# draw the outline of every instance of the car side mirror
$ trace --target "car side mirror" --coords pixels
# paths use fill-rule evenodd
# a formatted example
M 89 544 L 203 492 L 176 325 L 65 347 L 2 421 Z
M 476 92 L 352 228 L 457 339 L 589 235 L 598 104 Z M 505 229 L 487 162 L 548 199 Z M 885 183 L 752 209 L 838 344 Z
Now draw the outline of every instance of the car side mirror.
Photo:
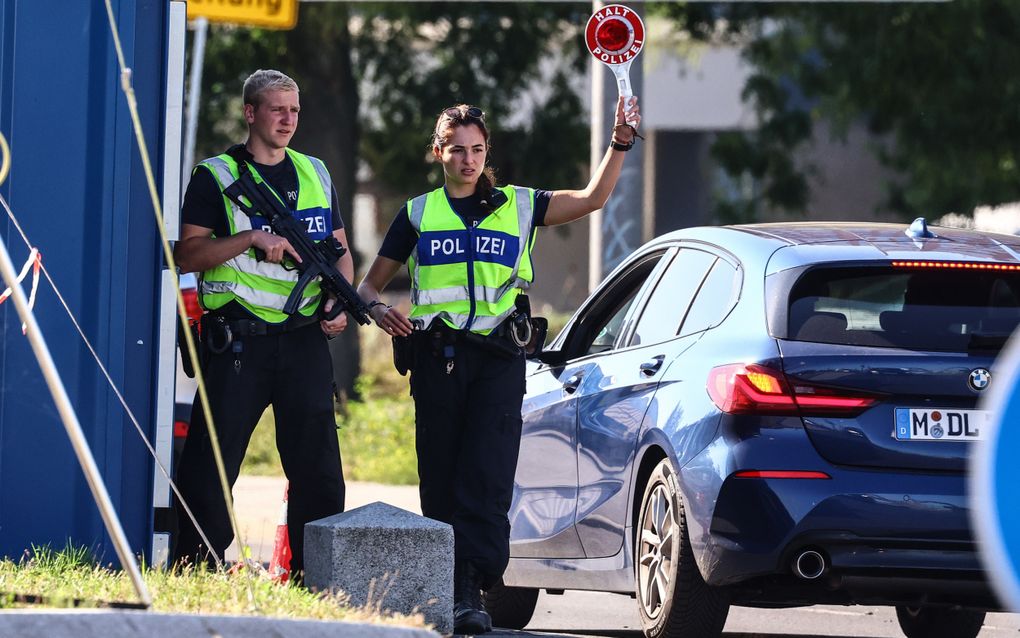
M 563 365 L 566 361 L 566 357 L 564 353 L 559 350 L 544 350 L 529 356 L 527 358 L 539 361 L 550 366 L 558 366 Z

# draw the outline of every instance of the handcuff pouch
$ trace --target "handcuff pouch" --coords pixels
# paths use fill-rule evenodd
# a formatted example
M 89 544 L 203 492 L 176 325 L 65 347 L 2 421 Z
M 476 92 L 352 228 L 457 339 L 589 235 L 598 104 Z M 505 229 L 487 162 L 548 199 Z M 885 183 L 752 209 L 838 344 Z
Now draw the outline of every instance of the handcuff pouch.
M 228 320 L 224 317 L 207 313 L 202 318 L 202 323 L 201 330 L 202 334 L 205 354 L 203 360 L 213 354 L 220 354 L 228 350 L 234 340 L 234 336 Z
M 508 319 L 505 325 L 507 336 L 515 345 L 523 349 L 526 357 L 534 357 L 542 352 L 548 330 L 548 320 L 543 317 L 537 317 L 532 315 L 529 297 L 525 294 L 519 294 L 515 300 L 515 311 Z
M 530 317 L 531 327 L 532 325 L 531 338 L 524 347 L 526 357 L 531 358 L 535 357 L 542 353 L 547 335 L 548 331 L 548 319 L 544 317 Z

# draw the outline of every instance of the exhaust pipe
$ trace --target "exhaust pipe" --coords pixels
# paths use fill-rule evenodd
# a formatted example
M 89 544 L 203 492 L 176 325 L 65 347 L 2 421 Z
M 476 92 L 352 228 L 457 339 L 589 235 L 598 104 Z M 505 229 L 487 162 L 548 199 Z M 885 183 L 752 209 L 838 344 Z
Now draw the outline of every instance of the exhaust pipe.
M 806 580 L 813 580 L 818 578 L 825 572 L 826 566 L 826 561 L 824 556 L 818 551 L 809 549 L 803 551 L 795 557 L 793 564 L 793 572 L 800 578 Z

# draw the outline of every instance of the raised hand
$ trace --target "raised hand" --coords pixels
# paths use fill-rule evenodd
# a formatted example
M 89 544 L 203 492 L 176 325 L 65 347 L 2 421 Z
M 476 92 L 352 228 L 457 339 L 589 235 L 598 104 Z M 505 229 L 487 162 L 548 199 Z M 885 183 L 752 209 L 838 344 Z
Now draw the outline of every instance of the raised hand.
M 617 104 L 613 131 L 613 135 L 616 141 L 623 144 L 627 144 L 631 143 L 637 134 L 636 130 L 640 123 L 641 119 L 637 95 L 627 98 L 620 96 Z

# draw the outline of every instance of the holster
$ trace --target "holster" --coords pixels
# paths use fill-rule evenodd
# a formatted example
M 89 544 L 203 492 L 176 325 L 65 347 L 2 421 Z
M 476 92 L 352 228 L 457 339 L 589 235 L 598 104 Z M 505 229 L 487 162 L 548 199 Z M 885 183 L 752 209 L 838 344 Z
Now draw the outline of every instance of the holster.
M 403 376 L 414 367 L 414 349 L 411 336 L 392 336 L 393 358 L 393 362 L 396 369 L 401 376 Z
M 190 355 L 181 325 L 178 322 L 178 338 L 177 340 L 180 353 L 182 369 L 188 378 L 195 378 L 195 364 Z M 194 322 L 189 320 L 188 325 L 196 351 L 199 357 L 198 366 L 201 368 L 205 361 L 206 357 L 205 347 L 200 334 L 199 322 Z

